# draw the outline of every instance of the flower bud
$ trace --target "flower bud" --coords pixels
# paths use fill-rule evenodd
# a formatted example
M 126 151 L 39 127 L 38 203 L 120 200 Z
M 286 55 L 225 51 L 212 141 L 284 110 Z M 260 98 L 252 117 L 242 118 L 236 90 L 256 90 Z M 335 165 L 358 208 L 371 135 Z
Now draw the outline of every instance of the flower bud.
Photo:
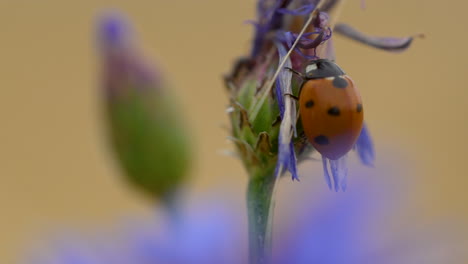
M 104 94 L 106 115 L 108 123 L 110 141 L 116 156 L 128 180 L 153 196 L 160 198 L 168 198 L 179 186 L 186 177 L 191 157 L 185 128 L 182 124 L 178 110 L 160 73 L 148 63 L 145 57 L 140 54 L 129 26 L 121 16 L 114 14 L 101 17 L 98 32 L 99 44 L 102 67 L 102 87 Z

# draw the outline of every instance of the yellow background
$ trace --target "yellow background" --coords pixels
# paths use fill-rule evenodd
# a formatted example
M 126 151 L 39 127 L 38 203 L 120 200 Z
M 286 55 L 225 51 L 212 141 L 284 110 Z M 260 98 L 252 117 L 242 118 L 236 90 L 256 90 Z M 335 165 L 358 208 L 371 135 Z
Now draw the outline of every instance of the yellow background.
M 132 21 L 145 51 L 162 66 L 176 93 L 197 144 L 197 161 L 190 190 L 193 196 L 200 195 L 216 186 L 230 186 L 230 191 L 242 198 L 247 178 L 239 161 L 219 154 L 230 146 L 225 139 L 227 133 L 220 126 L 228 124 L 225 111 L 227 100 L 221 76 L 228 71 L 235 58 L 249 51 L 252 28 L 242 22 L 254 18 L 254 1 L 201 0 L 169 1 L 116 1 L 0 0 L 0 214 L 0 263 L 16 263 L 32 241 L 60 227 L 102 225 L 130 214 L 150 214 L 151 202 L 123 182 L 106 146 L 97 81 L 94 30 L 96 15 L 106 7 L 114 7 L 126 12 Z M 401 54 L 392 54 L 366 47 L 341 37 L 335 37 L 338 62 L 358 84 L 366 106 L 366 118 L 377 146 L 377 167 L 399 168 L 399 176 L 411 185 L 411 197 L 399 214 L 417 223 L 429 223 L 432 219 L 447 218 L 461 223 L 460 231 L 466 231 L 468 217 L 467 168 L 468 130 L 467 120 L 468 108 L 468 66 L 467 3 L 456 1 L 415 0 L 367 1 L 367 10 L 361 10 L 359 0 L 349 0 L 339 20 L 347 22 L 361 30 L 376 35 L 404 36 L 425 32 L 426 40 L 417 39 L 409 51 Z M 290 192 L 298 186 L 304 191 L 311 182 L 306 179 L 300 183 L 285 183 Z M 309 166 L 313 172 L 306 175 L 320 175 L 320 164 L 316 163 Z M 243 206 L 239 197 L 238 208 Z

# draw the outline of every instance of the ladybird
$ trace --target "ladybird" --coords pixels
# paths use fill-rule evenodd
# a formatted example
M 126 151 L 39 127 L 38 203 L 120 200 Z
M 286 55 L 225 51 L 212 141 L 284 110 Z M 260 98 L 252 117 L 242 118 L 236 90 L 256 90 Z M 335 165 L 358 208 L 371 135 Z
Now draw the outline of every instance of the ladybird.
M 330 160 L 337 160 L 346 154 L 355 144 L 363 126 L 363 109 L 360 95 L 352 79 L 336 64 L 332 61 L 325 59 L 319 59 L 308 62 L 305 68 L 305 75 L 302 76 L 303 80 L 299 94 L 299 109 L 304 131 L 309 141 L 317 151 Z

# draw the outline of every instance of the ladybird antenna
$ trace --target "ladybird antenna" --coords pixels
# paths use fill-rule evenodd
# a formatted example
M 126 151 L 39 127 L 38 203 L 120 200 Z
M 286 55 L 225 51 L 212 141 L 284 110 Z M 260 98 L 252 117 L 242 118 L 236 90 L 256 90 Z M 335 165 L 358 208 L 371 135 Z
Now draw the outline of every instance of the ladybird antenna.
M 261 97 L 253 107 L 251 117 L 252 120 L 255 120 L 259 112 L 261 107 L 266 99 L 272 88 L 279 74 L 283 69 L 286 62 L 290 56 L 292 52 L 298 44 L 301 38 L 304 34 L 307 29 L 312 22 L 314 17 L 319 13 L 319 11 L 322 7 L 326 1 L 321 0 L 317 5 L 313 12 L 309 16 L 307 20 L 301 30 L 296 39 L 286 54 L 281 61 L 278 67 L 273 76 L 266 85 L 265 90 Z

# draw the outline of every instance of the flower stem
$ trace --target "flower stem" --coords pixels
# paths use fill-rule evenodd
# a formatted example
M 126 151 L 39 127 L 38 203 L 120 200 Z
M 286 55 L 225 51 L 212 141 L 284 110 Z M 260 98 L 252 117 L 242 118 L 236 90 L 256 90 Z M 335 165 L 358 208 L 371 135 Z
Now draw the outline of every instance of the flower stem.
M 271 252 L 272 227 L 273 211 L 273 195 L 276 182 L 276 177 L 272 174 L 265 177 L 252 177 L 249 182 L 247 194 L 248 219 L 249 227 L 249 247 L 250 249 L 249 264 L 262 264 L 267 263 L 270 258 Z
M 178 230 L 183 220 L 182 203 L 181 191 L 179 190 L 168 193 L 161 197 L 161 199 L 169 221 L 174 229 L 174 230 Z

